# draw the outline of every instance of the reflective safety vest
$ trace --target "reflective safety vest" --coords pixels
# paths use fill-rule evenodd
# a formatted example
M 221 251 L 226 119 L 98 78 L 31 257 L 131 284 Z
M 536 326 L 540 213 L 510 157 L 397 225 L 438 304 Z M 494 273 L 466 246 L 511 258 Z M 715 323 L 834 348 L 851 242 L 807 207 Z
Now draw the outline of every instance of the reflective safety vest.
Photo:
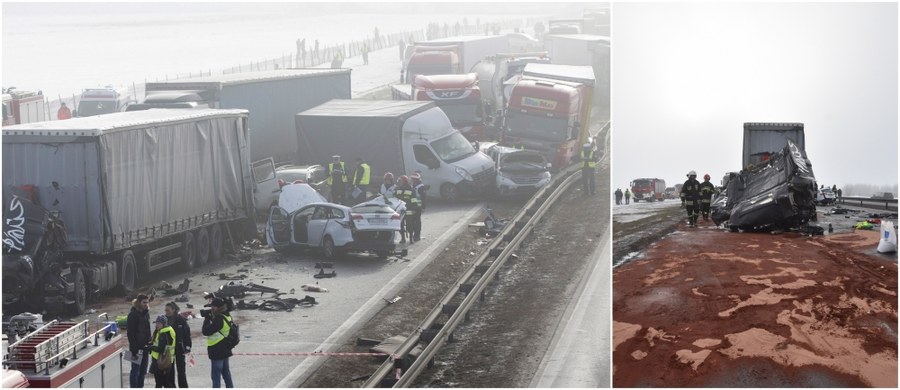
M 714 185 L 706 180 L 705 182 L 701 183 L 700 188 L 701 202 L 705 204 L 711 203 L 711 199 L 713 195 L 714 195 L 716 191 Z
M 596 168 L 597 164 L 593 157 L 593 152 L 592 150 L 587 153 L 587 157 L 584 150 L 582 150 L 581 153 L 580 157 L 583 162 L 583 168 Z
M 167 326 L 160 329 L 156 334 L 153 339 L 153 346 L 157 346 L 159 339 L 159 335 L 164 332 L 169 333 L 171 341 L 169 345 L 165 346 L 169 350 L 170 354 L 174 356 L 174 352 L 176 341 L 176 335 L 174 330 L 171 326 Z M 150 355 L 154 359 L 159 359 L 160 352 L 156 351 L 152 351 Z
M 326 183 L 331 186 L 333 180 L 332 180 L 335 170 L 335 163 L 333 162 L 328 165 L 329 170 L 329 174 Z M 339 170 L 343 172 L 342 175 L 342 179 L 344 183 L 348 182 L 346 171 L 344 168 L 344 163 L 342 160 L 339 164 Z
M 232 323 L 232 318 L 227 315 L 223 315 L 224 319 L 222 328 L 218 331 L 208 336 L 207 337 L 207 346 L 213 346 L 224 340 L 227 335 L 230 334 L 230 327 L 229 323 Z
M 403 187 L 404 188 L 399 188 L 395 191 L 394 196 L 399 199 L 405 201 L 403 202 L 409 203 L 415 198 L 413 191 L 414 190 Z
M 416 197 L 412 197 L 409 202 L 408 205 L 406 212 L 406 215 L 416 215 L 420 212 L 421 208 L 421 204 L 420 200 Z
M 360 174 L 356 172 L 356 180 L 360 181 L 354 184 L 359 185 L 368 185 L 370 181 L 370 167 L 367 163 L 363 163 L 358 166 L 362 169 L 362 177 L 360 178 Z

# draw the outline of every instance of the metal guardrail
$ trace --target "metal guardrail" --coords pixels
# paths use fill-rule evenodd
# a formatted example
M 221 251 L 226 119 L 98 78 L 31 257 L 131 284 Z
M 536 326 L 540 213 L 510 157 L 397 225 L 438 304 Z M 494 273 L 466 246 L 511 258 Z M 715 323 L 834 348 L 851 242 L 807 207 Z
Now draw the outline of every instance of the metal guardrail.
M 409 387 L 418 375 L 426 368 L 442 345 L 452 338 L 453 332 L 462 319 L 467 317 L 468 312 L 478 297 L 483 298 L 484 291 L 504 263 L 525 239 L 544 214 L 569 187 L 581 177 L 579 166 L 575 164 L 560 172 L 553 182 L 536 193 L 479 256 L 457 281 L 454 288 L 448 291 L 436 306 L 397 349 L 375 372 L 363 386 L 369 388 L 380 387 L 384 379 L 393 372 L 397 372 L 395 387 Z M 415 360 L 410 363 L 409 354 L 421 341 L 428 344 Z M 434 331 L 437 320 L 445 313 L 451 314 L 449 320 Z M 450 304 L 459 293 L 464 293 L 465 297 L 458 307 Z M 481 275 L 476 283 L 472 284 L 466 282 L 479 272 Z M 489 258 L 495 259 L 487 264 Z
M 861 197 L 842 197 L 836 200 L 836 203 L 849 206 L 863 207 L 877 209 L 892 211 L 898 211 L 898 199 L 871 198 Z
M 552 182 L 537 192 L 515 216 L 461 276 L 457 280 L 454 287 L 447 292 L 435 307 L 386 361 L 374 372 L 363 386 L 368 388 L 381 387 L 388 374 L 396 373 L 396 382 L 393 387 L 409 387 L 419 374 L 429 365 L 437 351 L 444 343 L 452 339 L 453 332 L 463 318 L 467 318 L 469 311 L 477 297 L 484 298 L 484 291 L 506 261 L 532 231 L 544 214 L 567 189 L 581 177 L 580 164 L 573 164 L 559 172 Z M 602 143 L 598 142 L 598 152 L 602 153 L 600 158 L 606 158 L 608 151 L 610 122 L 606 121 L 592 137 L 605 133 L 605 138 Z M 415 360 L 410 362 L 409 354 L 421 341 L 428 344 Z M 437 321 L 444 313 L 450 316 L 447 322 L 434 331 Z M 466 294 L 458 307 L 450 304 L 460 293 Z M 480 273 L 481 275 L 476 283 L 467 283 L 473 276 Z M 490 258 L 495 258 L 490 264 L 486 264 Z

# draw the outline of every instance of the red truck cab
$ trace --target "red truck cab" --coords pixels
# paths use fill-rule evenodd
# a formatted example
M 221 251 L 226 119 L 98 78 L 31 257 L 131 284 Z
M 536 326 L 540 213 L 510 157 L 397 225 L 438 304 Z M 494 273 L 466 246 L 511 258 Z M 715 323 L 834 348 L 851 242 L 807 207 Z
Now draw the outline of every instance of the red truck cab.
M 415 47 L 409 58 L 405 68 L 405 73 L 401 78 L 402 83 L 412 83 L 415 79 L 417 75 L 427 75 L 450 74 L 459 73 L 459 59 L 458 46 L 454 45 L 446 46 L 421 46 Z
M 449 118 L 452 126 L 458 130 L 470 141 L 484 141 L 484 117 L 483 103 L 476 73 L 469 74 L 419 75 L 415 78 L 412 91 L 415 100 L 422 101 L 433 101 Z
M 557 170 L 568 165 L 581 149 L 578 144 L 583 124 L 582 119 L 585 91 L 584 84 L 556 80 L 533 78 L 522 78 L 512 90 L 507 109 L 503 139 L 505 145 L 538 151 L 544 155 Z

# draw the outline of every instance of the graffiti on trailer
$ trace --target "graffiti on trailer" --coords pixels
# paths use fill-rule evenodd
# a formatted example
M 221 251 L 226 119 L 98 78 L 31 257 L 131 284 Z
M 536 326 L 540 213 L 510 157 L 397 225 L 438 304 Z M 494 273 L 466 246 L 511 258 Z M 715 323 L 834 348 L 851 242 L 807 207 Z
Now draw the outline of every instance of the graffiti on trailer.
M 5 222 L 6 228 L 3 234 L 3 243 L 9 253 L 22 251 L 25 245 L 24 212 L 24 208 L 20 200 L 14 196 L 9 206 L 10 215 L 13 218 L 7 218 Z

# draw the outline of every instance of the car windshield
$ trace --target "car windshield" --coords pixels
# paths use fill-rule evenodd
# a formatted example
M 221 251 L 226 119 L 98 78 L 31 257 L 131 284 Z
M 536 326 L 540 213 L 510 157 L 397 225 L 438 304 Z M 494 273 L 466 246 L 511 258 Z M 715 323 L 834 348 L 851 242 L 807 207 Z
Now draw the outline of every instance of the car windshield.
M 78 107 L 78 116 L 84 117 L 103 114 L 112 113 L 117 111 L 116 103 L 112 101 L 81 101 Z
M 549 141 L 565 141 L 568 137 L 568 124 L 566 118 L 553 118 L 535 115 L 531 115 L 509 111 L 507 119 L 507 126 L 509 130 L 509 134 L 513 136 L 531 138 Z
M 386 205 L 373 204 L 363 204 L 355 206 L 351 208 L 351 212 L 355 213 L 364 214 L 393 214 L 394 210 Z
M 635 187 L 649 187 L 649 181 L 645 180 L 635 180 L 632 186 Z
M 472 145 L 468 142 L 462 134 L 455 130 L 451 135 L 431 142 L 432 147 L 440 159 L 448 163 L 452 163 L 463 159 L 471 155 L 475 154 L 475 150 Z

